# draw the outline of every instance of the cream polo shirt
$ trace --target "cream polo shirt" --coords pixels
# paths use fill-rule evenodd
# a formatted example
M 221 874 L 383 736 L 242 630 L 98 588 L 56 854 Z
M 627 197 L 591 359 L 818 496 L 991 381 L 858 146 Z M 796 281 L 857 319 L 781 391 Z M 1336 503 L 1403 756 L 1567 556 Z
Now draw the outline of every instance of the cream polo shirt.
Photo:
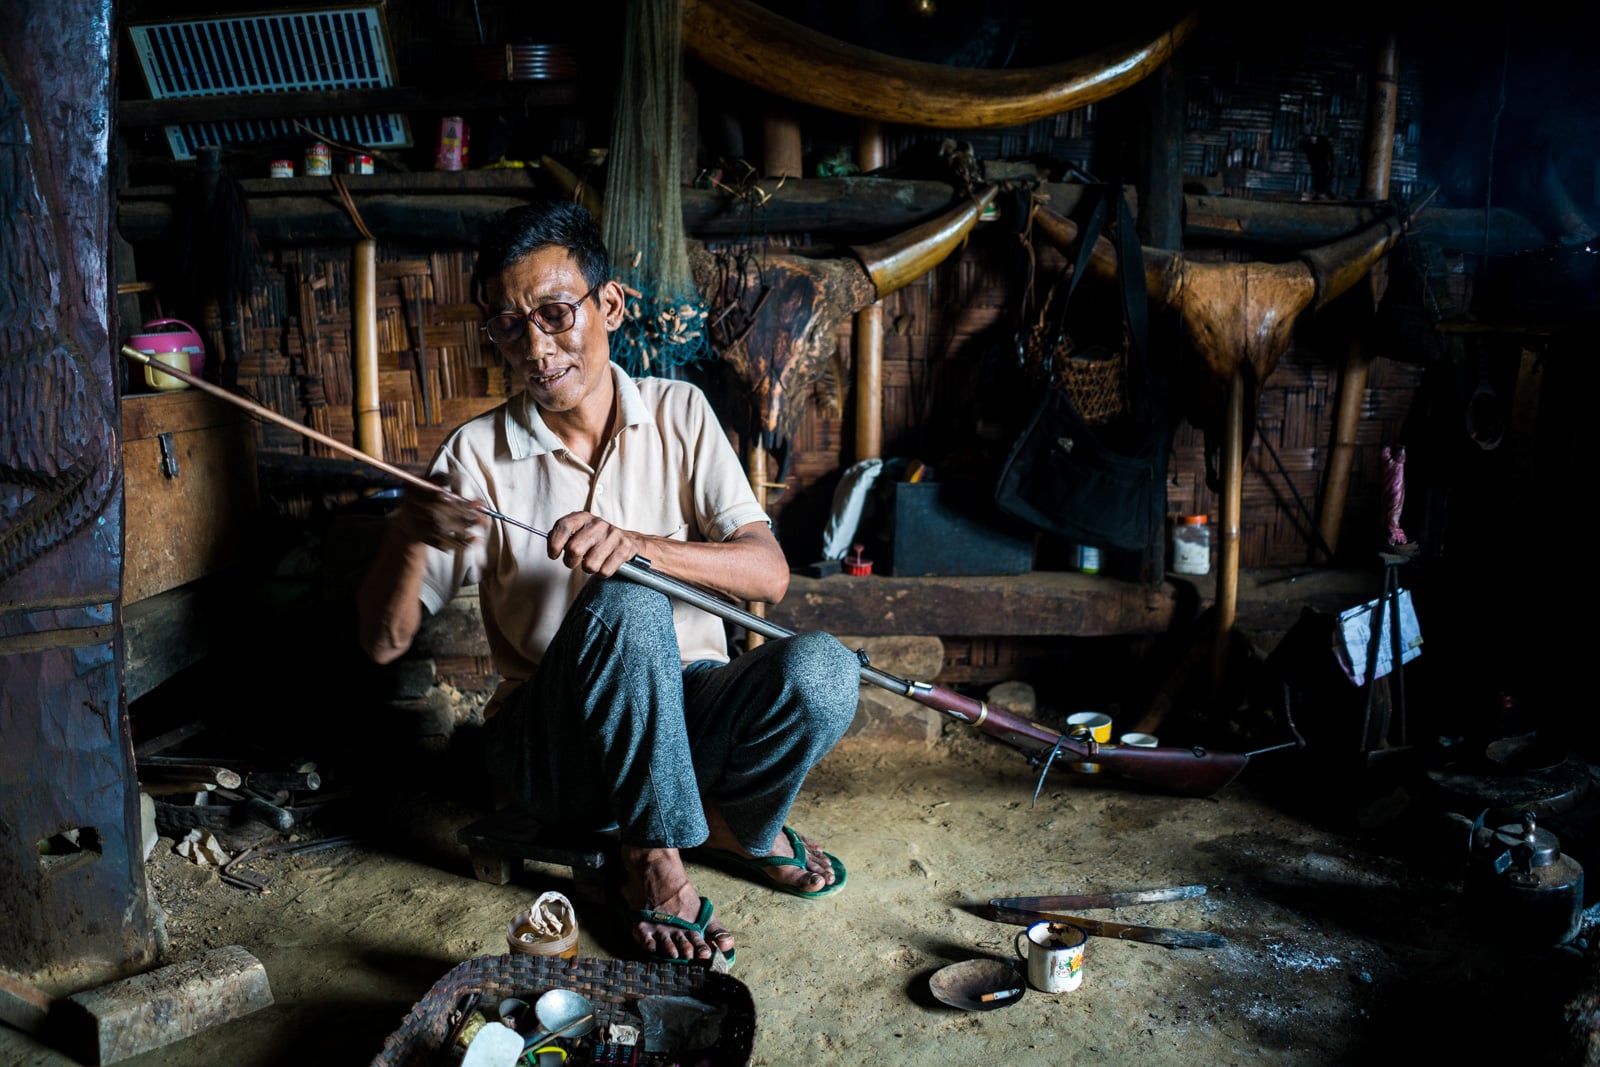
M 585 510 L 623 529 L 684 541 L 723 541 L 745 524 L 770 521 L 755 497 L 736 454 L 700 389 L 690 383 L 656 378 L 633 379 L 612 362 L 618 408 L 617 428 L 595 469 L 573 454 L 544 422 L 536 405 L 521 394 L 459 427 L 442 443 L 430 470 L 447 474 L 453 491 L 543 531 L 567 514 Z M 462 587 L 476 584 L 492 661 L 503 680 L 491 706 L 532 673 L 589 575 L 548 558 L 545 538 L 492 518 L 473 545 L 454 554 L 430 548 L 420 596 L 429 613 L 437 613 Z M 723 620 L 704 611 L 674 600 L 673 615 L 682 660 L 728 660 Z

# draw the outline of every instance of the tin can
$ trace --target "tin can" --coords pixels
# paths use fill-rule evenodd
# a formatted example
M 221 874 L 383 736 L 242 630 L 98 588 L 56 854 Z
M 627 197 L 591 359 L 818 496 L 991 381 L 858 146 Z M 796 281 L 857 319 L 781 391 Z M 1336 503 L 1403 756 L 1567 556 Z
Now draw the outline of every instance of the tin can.
M 294 178 L 294 165 L 291 160 L 280 159 L 271 161 L 269 174 L 273 178 Z
M 307 147 L 305 161 L 305 175 L 310 176 L 327 176 L 332 174 L 332 165 L 331 150 L 328 145 L 321 143 L 315 143 Z
M 352 155 L 347 158 L 346 172 L 350 174 L 362 174 L 369 175 L 374 173 L 374 165 L 373 158 L 368 155 Z
M 468 155 L 469 133 L 465 120 L 459 116 L 447 116 L 441 119 L 439 136 L 436 154 L 436 169 L 444 171 L 460 171 L 466 168 Z

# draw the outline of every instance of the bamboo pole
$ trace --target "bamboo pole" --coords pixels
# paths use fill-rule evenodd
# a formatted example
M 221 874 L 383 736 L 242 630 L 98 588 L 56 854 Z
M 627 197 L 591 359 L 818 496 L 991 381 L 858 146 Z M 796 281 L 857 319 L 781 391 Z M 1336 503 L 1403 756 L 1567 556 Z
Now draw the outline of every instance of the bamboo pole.
M 353 340 L 356 442 L 366 454 L 382 459 L 384 455 L 378 372 L 376 296 L 376 240 L 362 239 L 354 245 L 353 294 Z
M 876 300 L 856 313 L 853 334 L 856 395 L 855 422 L 855 454 L 857 461 L 882 457 L 882 397 L 883 309 L 880 301 Z M 861 123 L 858 133 L 858 167 L 863 173 L 883 167 L 885 154 L 881 126 L 878 122 L 867 120 Z
M 1227 653 L 1237 612 L 1242 502 L 1243 433 L 1245 388 L 1242 374 L 1236 372 L 1230 383 L 1226 412 L 1221 467 L 1220 513 L 1218 526 L 1219 542 L 1219 566 L 1213 651 L 1212 692 L 1218 692 L 1226 669 Z
M 775 98 L 770 102 L 768 110 L 763 119 L 763 169 L 765 177 L 782 178 L 803 178 L 803 157 L 801 128 L 792 104 Z
M 758 435 L 752 443 L 747 462 L 747 475 L 758 504 L 764 512 L 766 510 L 768 481 L 767 468 L 767 451 Z M 746 630 L 746 650 L 753 649 L 763 644 L 766 639 L 763 635 L 752 630 Z M 746 604 L 748 612 L 758 617 L 765 617 L 765 604 L 749 600 Z
M 1320 544 L 1312 550 L 1314 562 L 1332 563 L 1320 545 L 1336 553 L 1355 454 L 1361 407 L 1374 354 L 1366 337 L 1366 322 L 1356 324 L 1346 350 L 1335 416 L 1334 439 L 1330 453 L 1319 521 Z M 1366 158 L 1361 197 L 1368 200 L 1383 200 L 1389 195 L 1397 104 L 1397 45 L 1394 31 L 1384 35 L 1375 60 L 1368 116 Z M 1381 278 L 1381 264 L 1369 271 L 1375 305 Z

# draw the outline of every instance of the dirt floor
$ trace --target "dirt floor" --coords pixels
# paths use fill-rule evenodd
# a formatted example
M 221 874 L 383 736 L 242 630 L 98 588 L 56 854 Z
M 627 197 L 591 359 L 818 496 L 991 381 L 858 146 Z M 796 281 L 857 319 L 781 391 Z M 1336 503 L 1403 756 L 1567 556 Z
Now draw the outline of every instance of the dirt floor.
M 1505 928 L 1463 908 L 1441 840 L 1416 828 L 1375 841 L 1331 831 L 1283 808 L 1280 783 L 1242 779 L 1213 799 L 1173 798 L 1129 789 L 1102 776 L 1053 775 L 1033 806 L 1031 771 L 1013 750 L 975 734 L 954 731 L 932 750 L 912 756 L 840 750 L 822 765 L 795 811 L 794 822 L 848 860 L 849 886 L 831 899 L 801 902 L 698 865 L 691 874 L 741 940 L 733 974 L 751 989 L 757 1009 L 756 1064 L 1089 1063 L 1320 1064 L 1377 1060 L 1424 1039 L 1440 1059 L 1500 1043 L 1521 1062 L 1567 1062 L 1530 1054 L 1561 1037 L 1562 987 L 1583 966 L 1573 952 L 1506 953 Z M 460 960 L 503 951 L 507 919 L 544 889 L 566 891 L 578 906 L 581 956 L 626 954 L 621 932 L 563 870 L 531 865 L 509 886 L 477 882 L 452 833 L 477 812 L 414 794 L 385 802 L 390 824 L 407 828 L 403 845 L 346 848 L 254 864 L 273 881 L 267 895 L 225 885 L 160 842 L 147 864 L 153 891 L 164 907 L 173 960 L 238 943 L 262 960 L 272 983 L 274 1006 L 126 1063 L 175 1066 L 366 1063 L 430 985 Z M 1189 885 L 1207 887 L 1194 899 L 1085 914 L 1118 922 L 1216 932 L 1226 947 L 1195 951 L 1093 937 L 1078 991 L 1053 996 L 1032 991 L 1002 1010 L 980 1013 L 946 1007 L 930 997 L 928 979 L 941 965 L 972 958 L 1012 959 L 1014 927 L 990 921 L 971 910 L 991 897 Z M 0 1060 L 52 1066 L 72 1062 L 7 1032 L 0 1040 Z
M 1586 939 L 1558 947 L 1526 944 L 1514 914 L 1486 909 L 1461 891 L 1468 837 L 1417 780 L 1335 777 L 1294 749 L 1257 756 L 1241 777 L 1212 798 L 1173 797 L 1114 776 L 1051 771 L 1034 802 L 1037 773 L 1017 750 L 952 721 L 931 746 L 843 743 L 812 775 L 790 821 L 848 863 L 848 888 L 822 901 L 795 900 L 702 864 L 690 873 L 739 940 L 734 976 L 750 988 L 757 1010 L 754 1064 L 1320 1064 L 1392 1061 L 1425 1043 L 1430 1059 L 1508 1057 L 1516 1062 L 1581 1063 L 1582 1026 L 1567 1019 L 1568 1002 L 1596 984 Z M 413 745 L 368 752 L 381 769 L 304 831 L 306 838 L 354 830 L 361 844 L 250 864 L 272 880 L 266 895 L 224 884 L 160 839 L 147 864 L 152 892 L 164 909 L 170 962 L 238 943 L 264 963 L 276 1001 L 271 1007 L 124 1063 L 176 1067 L 367 1063 L 435 981 L 464 959 L 504 952 L 506 921 L 545 889 L 566 892 L 577 906 L 582 957 L 629 957 L 627 937 L 601 900 L 563 868 L 528 863 L 509 886 L 477 881 L 455 831 L 483 814 L 448 747 Z M 979 914 L 990 897 L 1143 889 L 1202 884 L 1203 896 L 1083 914 L 1091 918 L 1220 934 L 1222 947 L 1178 950 L 1097 936 L 1088 942 L 1081 989 L 1053 996 L 1032 990 L 1003 1008 L 979 1013 L 945 1006 L 930 995 L 929 976 L 946 964 L 978 957 L 1012 962 L 1018 929 Z M 57 1067 L 73 1062 L 14 1032 L 0 1028 L 0 1063 Z M 1559 831 L 1577 843 L 1592 820 L 1585 801 Z

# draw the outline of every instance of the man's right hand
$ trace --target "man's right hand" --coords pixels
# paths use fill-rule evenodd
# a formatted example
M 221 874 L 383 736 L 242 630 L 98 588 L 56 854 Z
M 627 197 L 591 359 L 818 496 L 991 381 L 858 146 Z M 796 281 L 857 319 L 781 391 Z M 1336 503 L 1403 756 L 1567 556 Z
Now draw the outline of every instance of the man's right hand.
M 406 540 L 412 543 L 422 543 L 446 552 L 454 552 L 470 545 L 476 539 L 479 529 L 487 524 L 488 519 L 478 502 L 465 499 L 442 487 L 432 492 L 418 488 L 406 489 L 396 516 Z M 442 481 L 443 475 L 436 475 L 436 480 Z

